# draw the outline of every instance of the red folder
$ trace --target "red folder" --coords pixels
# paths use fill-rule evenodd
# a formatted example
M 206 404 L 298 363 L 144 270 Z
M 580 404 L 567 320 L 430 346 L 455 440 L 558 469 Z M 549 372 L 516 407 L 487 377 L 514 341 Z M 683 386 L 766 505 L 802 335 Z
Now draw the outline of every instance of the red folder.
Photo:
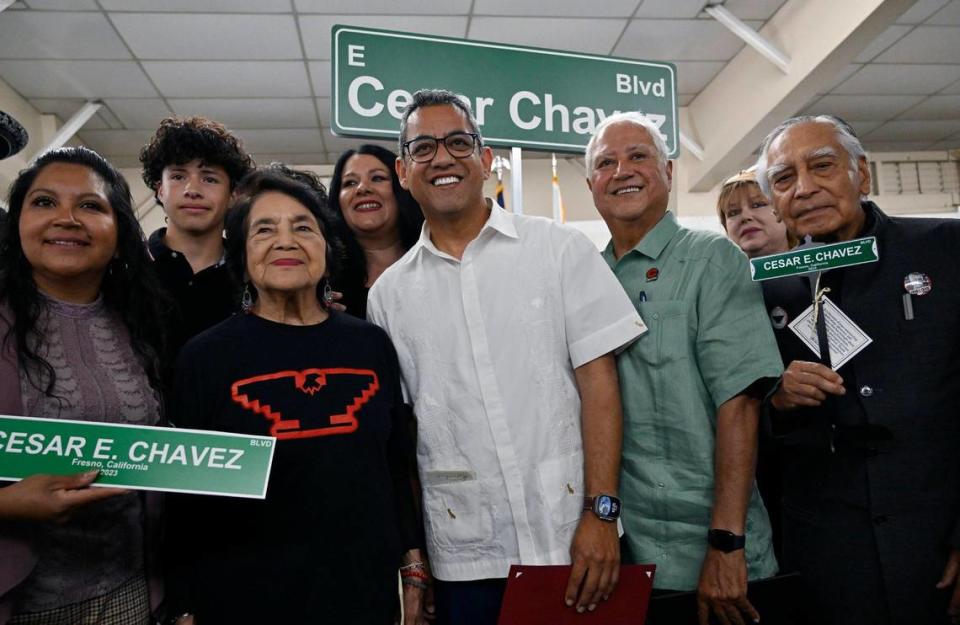
M 578 613 L 575 608 L 566 607 L 564 596 L 571 566 L 536 566 L 514 565 L 510 568 L 498 625 L 644 625 L 656 567 L 652 565 L 621 565 L 618 585 L 608 600 L 600 602 L 593 612 Z

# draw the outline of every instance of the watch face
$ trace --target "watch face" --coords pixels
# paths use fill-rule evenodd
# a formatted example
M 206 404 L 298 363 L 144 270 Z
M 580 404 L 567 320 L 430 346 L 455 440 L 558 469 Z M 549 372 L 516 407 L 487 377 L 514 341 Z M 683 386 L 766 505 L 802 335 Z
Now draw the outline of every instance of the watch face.
M 609 516 L 611 512 L 612 506 L 611 498 L 608 496 L 600 496 L 597 501 L 597 511 L 600 516 L 604 517 Z

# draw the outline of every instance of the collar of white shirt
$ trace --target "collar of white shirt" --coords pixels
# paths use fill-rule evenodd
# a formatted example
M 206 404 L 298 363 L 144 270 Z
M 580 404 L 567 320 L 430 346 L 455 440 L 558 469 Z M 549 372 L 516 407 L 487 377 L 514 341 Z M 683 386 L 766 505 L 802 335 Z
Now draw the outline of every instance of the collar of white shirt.
M 478 234 L 477 239 L 487 230 L 492 230 L 511 238 L 517 239 L 518 235 L 512 213 L 509 213 L 489 198 L 485 198 L 486 205 L 490 211 L 490 215 Z M 436 256 L 453 260 L 457 259 L 436 247 L 432 241 L 428 223 L 425 221 L 422 227 L 420 238 L 414 247 L 412 256 L 419 253 L 423 250 L 427 251 Z

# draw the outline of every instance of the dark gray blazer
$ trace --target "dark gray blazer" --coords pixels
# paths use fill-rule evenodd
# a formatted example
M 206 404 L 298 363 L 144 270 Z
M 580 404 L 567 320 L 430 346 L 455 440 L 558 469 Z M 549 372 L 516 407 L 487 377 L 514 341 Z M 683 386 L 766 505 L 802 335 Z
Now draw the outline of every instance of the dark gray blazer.
M 943 570 L 951 547 L 960 548 L 960 273 L 960 220 L 887 217 L 871 202 L 861 204 L 868 217 L 863 236 L 877 236 L 880 261 L 824 273 L 822 285 L 832 289 L 828 296 L 874 340 L 839 371 L 848 393 L 841 398 L 832 398 L 817 408 L 772 415 L 774 431 L 781 435 L 783 467 L 783 510 L 786 555 L 814 585 L 836 597 L 845 589 L 855 596 L 862 579 L 873 573 L 893 623 L 919 623 L 940 622 L 946 593 L 932 590 Z M 769 314 L 790 322 L 812 302 L 810 280 L 804 276 L 764 282 L 764 297 Z M 774 330 L 785 366 L 794 360 L 816 361 L 816 356 L 786 327 Z M 932 292 L 912 298 L 913 320 L 906 319 L 903 301 L 905 276 L 916 271 L 932 278 Z

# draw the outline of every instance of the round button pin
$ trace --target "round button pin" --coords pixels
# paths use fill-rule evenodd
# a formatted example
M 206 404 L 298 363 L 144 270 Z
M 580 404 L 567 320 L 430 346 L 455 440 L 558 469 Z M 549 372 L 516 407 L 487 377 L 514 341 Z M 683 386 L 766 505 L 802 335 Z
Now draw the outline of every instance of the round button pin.
M 932 281 L 928 275 L 918 272 L 913 272 L 904 277 L 904 288 L 908 294 L 920 296 L 928 294 L 932 289 Z

